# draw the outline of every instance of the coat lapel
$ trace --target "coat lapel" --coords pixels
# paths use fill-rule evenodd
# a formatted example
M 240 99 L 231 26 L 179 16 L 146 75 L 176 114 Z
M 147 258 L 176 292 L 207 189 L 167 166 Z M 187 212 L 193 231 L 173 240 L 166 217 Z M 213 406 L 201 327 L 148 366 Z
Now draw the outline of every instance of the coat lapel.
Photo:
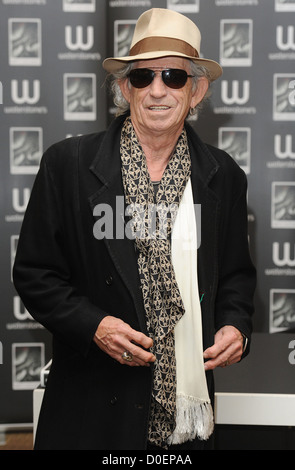
M 210 184 L 218 170 L 219 166 L 217 162 L 206 146 L 201 142 L 189 126 L 187 129 L 188 133 L 192 163 L 192 176 L 191 174 L 194 203 L 201 205 L 201 239 L 198 251 L 198 277 L 200 298 L 202 298 L 201 305 L 203 313 L 203 322 L 208 322 L 212 321 L 214 316 L 208 313 L 214 313 L 214 307 L 215 295 L 217 287 L 218 271 L 218 231 L 220 212 L 220 202 L 215 192 L 211 189 Z M 215 325 L 207 324 L 206 331 L 212 331 Z M 210 338 L 204 338 L 204 342 L 206 345 Z
M 125 216 L 125 200 L 121 174 L 120 153 L 120 138 L 122 119 L 114 121 L 106 135 L 104 140 L 89 170 L 97 177 L 97 189 L 89 198 L 90 206 L 93 214 L 98 213 L 101 208 L 107 210 L 105 220 L 108 226 L 103 240 L 108 250 L 110 256 L 118 272 L 130 293 L 133 299 L 136 309 L 140 326 L 142 331 L 146 332 L 145 318 L 141 294 L 136 255 L 133 240 L 128 237 L 127 225 L 128 221 Z

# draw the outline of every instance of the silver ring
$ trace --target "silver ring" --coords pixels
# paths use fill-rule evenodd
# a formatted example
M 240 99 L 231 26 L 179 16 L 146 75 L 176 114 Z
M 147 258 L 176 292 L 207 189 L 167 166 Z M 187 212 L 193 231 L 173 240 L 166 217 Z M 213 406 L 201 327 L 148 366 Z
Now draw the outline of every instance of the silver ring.
M 123 360 L 127 360 L 125 361 L 130 362 L 133 360 L 133 356 L 129 351 L 125 351 L 122 355 Z

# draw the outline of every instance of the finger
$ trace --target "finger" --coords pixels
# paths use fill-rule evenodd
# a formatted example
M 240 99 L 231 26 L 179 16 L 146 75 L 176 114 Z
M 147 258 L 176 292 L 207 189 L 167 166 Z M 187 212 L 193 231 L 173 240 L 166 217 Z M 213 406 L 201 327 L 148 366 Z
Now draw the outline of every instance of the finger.
M 137 331 L 131 328 L 131 330 L 129 333 L 129 335 L 130 341 L 134 342 L 136 344 L 141 345 L 144 349 L 148 349 L 152 347 L 153 343 L 153 342 L 152 338 L 149 337 L 143 333 Z
M 155 360 L 155 358 L 152 353 L 143 349 L 151 347 L 153 343 L 152 339 L 142 333 L 135 330 L 120 319 L 110 316 L 106 316 L 101 322 L 95 334 L 94 340 L 99 347 L 113 358 L 122 364 L 135 365 L 147 365 Z M 133 356 L 133 361 L 127 361 L 122 358 L 123 351 L 130 351 Z
M 225 351 L 229 344 L 221 342 L 219 343 L 217 343 L 212 346 L 208 348 L 204 351 L 203 355 L 205 359 L 212 359 L 216 358 Z
M 240 351 L 242 347 L 242 337 L 240 333 L 234 327 L 226 326 L 220 330 L 216 333 L 215 337 L 215 341 L 214 345 L 208 348 L 204 352 L 204 359 L 210 359 L 217 358 L 221 354 L 227 350 L 227 348 L 233 345 L 236 347 L 237 351 Z
M 153 340 L 145 334 L 134 329 L 128 324 L 122 321 L 120 321 L 116 326 L 117 330 L 116 331 L 116 340 L 120 341 L 120 336 L 122 340 L 125 338 L 129 340 L 131 342 L 138 345 L 143 347 L 144 349 L 148 349 L 152 347 L 153 343 Z
M 136 344 L 131 338 L 135 338 L 139 341 L 144 344 L 152 344 L 152 340 L 146 336 L 145 338 L 151 341 L 145 341 L 143 337 L 144 335 L 135 331 L 128 327 L 128 334 L 119 334 L 113 335 L 112 340 L 108 345 L 108 352 L 117 360 L 122 364 L 126 364 L 130 366 L 138 365 L 143 366 L 149 366 L 151 362 L 155 362 L 155 356 L 151 352 L 144 349 L 140 344 Z M 131 354 L 133 358 L 132 361 L 124 359 L 123 355 L 125 351 Z
M 137 356 L 134 356 L 129 350 L 127 355 L 131 355 L 132 359 L 131 360 L 129 359 L 127 360 L 124 356 L 124 352 L 127 352 L 127 351 L 124 351 L 121 356 L 116 360 L 122 364 L 127 365 L 133 367 L 133 366 L 150 367 L 151 362 L 153 362 L 152 360 L 147 362 L 141 359 Z
M 204 366 L 206 371 L 207 370 L 212 370 L 216 368 L 217 367 L 225 367 L 229 365 L 233 364 L 237 362 L 241 359 L 242 352 L 240 352 L 237 350 L 235 345 L 230 345 L 226 350 L 216 357 L 207 361 Z
M 155 356 L 149 351 L 147 349 L 151 348 L 153 344 L 153 339 L 144 334 L 133 329 L 128 325 L 129 328 L 126 336 L 128 336 L 129 343 L 124 345 L 128 351 L 130 351 L 134 358 L 134 362 L 140 365 L 150 365 L 150 363 L 155 361 Z
M 144 366 L 148 366 L 151 364 L 150 363 L 154 362 L 156 358 L 155 357 L 150 351 L 147 351 L 141 347 L 131 342 L 125 344 L 126 350 L 130 352 L 132 354 L 133 358 L 133 362 L 134 362 L 139 365 Z M 131 362 L 128 364 L 131 365 Z

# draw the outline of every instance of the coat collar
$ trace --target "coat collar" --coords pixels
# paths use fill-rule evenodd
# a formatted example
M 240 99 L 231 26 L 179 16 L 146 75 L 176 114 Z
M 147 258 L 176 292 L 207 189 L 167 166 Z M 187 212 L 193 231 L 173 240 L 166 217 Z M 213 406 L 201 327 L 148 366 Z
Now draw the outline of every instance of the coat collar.
M 123 188 L 121 175 L 120 154 L 120 145 L 121 129 L 126 116 L 126 115 L 118 117 L 112 122 L 108 130 L 105 132 L 103 140 L 97 154 L 96 154 L 90 167 L 90 171 L 99 179 L 103 186 L 117 194 L 123 194 Z
M 96 175 L 103 185 L 110 189 L 119 189 L 124 190 L 121 181 L 121 170 L 119 157 L 120 153 L 120 138 L 122 126 L 127 116 L 126 114 L 115 119 L 111 124 L 108 130 L 105 134 L 103 141 L 90 167 L 90 171 Z M 192 177 L 195 177 L 205 185 L 208 185 L 218 170 L 219 166 L 217 162 L 206 146 L 203 143 L 189 124 L 186 124 L 185 127 L 187 132 L 191 156 L 192 156 Z
M 208 148 L 201 140 L 193 129 L 190 125 L 186 123 L 185 127 L 187 132 L 188 139 L 192 163 L 192 181 L 197 181 L 203 186 L 208 186 L 212 179 L 219 169 L 219 165 L 214 157 L 211 153 Z

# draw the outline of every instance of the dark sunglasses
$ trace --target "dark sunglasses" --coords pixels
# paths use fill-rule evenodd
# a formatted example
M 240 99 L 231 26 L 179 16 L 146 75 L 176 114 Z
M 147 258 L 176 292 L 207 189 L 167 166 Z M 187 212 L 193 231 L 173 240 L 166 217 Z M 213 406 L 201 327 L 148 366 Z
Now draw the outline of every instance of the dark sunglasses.
M 176 89 L 180 89 L 186 84 L 188 77 L 193 77 L 193 75 L 188 75 L 186 71 L 181 69 L 166 69 L 161 72 L 161 76 L 164 84 L 170 88 Z M 128 75 L 131 85 L 137 88 L 145 88 L 151 84 L 157 72 L 153 70 L 146 68 L 140 68 L 136 69 L 133 69 Z

